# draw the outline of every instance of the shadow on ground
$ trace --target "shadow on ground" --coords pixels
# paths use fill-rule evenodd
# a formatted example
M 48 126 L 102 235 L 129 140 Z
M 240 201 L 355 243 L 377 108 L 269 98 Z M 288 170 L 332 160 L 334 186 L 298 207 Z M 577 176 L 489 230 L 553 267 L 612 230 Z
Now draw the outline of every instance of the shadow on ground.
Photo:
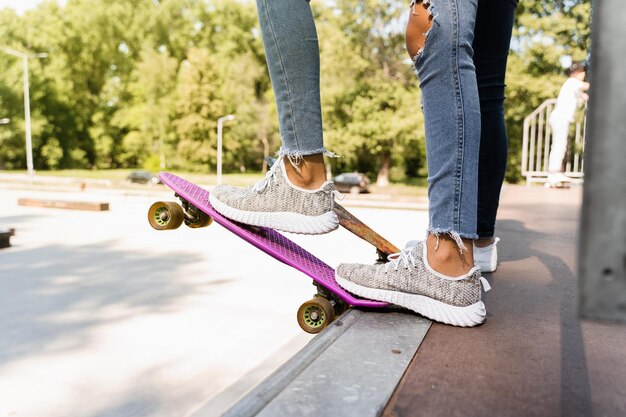
M 147 251 L 129 251 L 113 248 L 115 242 L 103 242 L 78 248 L 59 245 L 55 245 L 26 250 L 0 252 L 0 313 L 3 319 L 0 325 L 0 368 L 13 360 L 44 352 L 65 351 L 78 348 L 88 342 L 90 330 L 97 326 L 130 318 L 140 314 L 165 312 L 176 310 L 178 304 L 187 297 L 201 292 L 205 293 L 228 282 L 228 280 L 211 280 L 211 274 L 207 273 L 201 281 L 190 282 L 181 277 L 181 268 L 185 265 L 199 261 L 201 256 L 186 253 L 152 254 Z

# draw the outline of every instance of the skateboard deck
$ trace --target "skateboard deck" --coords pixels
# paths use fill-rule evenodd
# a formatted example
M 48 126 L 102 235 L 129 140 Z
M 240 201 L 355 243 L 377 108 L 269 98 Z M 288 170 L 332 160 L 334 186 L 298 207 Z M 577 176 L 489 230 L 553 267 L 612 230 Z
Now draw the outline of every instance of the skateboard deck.
M 158 175 L 166 186 L 171 188 L 183 202 L 183 206 L 190 205 L 202 211 L 214 221 L 236 235 L 277 260 L 288 265 L 310 277 L 316 284 L 332 294 L 322 294 L 326 297 L 332 299 L 337 298 L 347 304 L 352 306 L 372 308 L 388 306 L 387 303 L 358 298 L 340 287 L 335 280 L 335 270 L 330 266 L 280 233 L 272 229 L 247 225 L 233 221 L 223 216 L 212 207 L 209 201 L 209 192 L 198 186 L 170 173 L 162 173 Z
M 377 249 L 377 253 L 379 257 L 378 262 L 387 262 L 387 256 L 401 251 L 396 246 L 392 244 L 349 212 L 342 206 L 338 204 L 335 204 L 334 210 L 338 217 L 340 225 L 362 239 L 371 244 Z

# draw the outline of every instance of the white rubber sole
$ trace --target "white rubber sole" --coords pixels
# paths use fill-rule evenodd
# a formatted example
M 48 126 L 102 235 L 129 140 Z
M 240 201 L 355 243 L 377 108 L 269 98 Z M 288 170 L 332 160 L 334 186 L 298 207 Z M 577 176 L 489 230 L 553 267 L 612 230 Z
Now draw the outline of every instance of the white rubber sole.
M 302 214 L 290 212 L 257 212 L 245 211 L 230 207 L 217 199 L 210 193 L 209 200 L 214 209 L 224 216 L 238 222 L 255 226 L 265 227 L 287 232 L 301 234 L 309 234 L 314 235 L 327 233 L 337 229 L 339 225 L 339 221 L 336 213 L 332 210 L 319 216 L 307 216 Z
M 481 301 L 466 307 L 453 306 L 433 299 L 426 296 L 380 289 L 376 289 L 362 286 L 353 283 L 336 275 L 336 279 L 339 285 L 348 291 L 361 297 L 391 303 L 414 311 L 432 320 L 443 323 L 463 327 L 472 327 L 480 324 L 484 322 L 486 315 L 486 310 L 483 302 Z

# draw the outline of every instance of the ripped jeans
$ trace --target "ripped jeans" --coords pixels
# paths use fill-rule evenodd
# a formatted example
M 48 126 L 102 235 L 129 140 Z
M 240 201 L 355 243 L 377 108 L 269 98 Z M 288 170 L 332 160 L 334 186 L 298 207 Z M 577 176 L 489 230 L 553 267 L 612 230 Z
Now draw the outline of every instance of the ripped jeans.
M 504 79 L 514 14 L 518 0 L 430 0 L 428 10 L 433 15 L 432 26 L 415 62 L 420 81 L 425 122 L 428 168 L 429 172 L 430 232 L 472 239 L 493 236 L 500 191 L 506 166 L 507 140 L 504 122 Z M 296 159 L 301 156 L 322 153 L 333 155 L 324 148 L 321 113 L 319 48 L 316 29 L 308 0 L 257 0 L 259 19 L 269 71 L 276 98 L 282 142 L 280 154 Z
M 506 168 L 507 150 L 507 136 L 504 121 L 504 82 L 513 21 L 518 0 L 432 0 L 413 2 L 411 13 L 429 13 L 429 29 L 413 46 L 415 68 L 419 77 L 425 123 L 426 146 L 429 177 L 429 232 L 436 235 L 449 234 L 462 246 L 460 238 L 474 239 L 493 236 L 500 192 Z M 411 40 L 407 26 L 407 48 L 411 54 Z

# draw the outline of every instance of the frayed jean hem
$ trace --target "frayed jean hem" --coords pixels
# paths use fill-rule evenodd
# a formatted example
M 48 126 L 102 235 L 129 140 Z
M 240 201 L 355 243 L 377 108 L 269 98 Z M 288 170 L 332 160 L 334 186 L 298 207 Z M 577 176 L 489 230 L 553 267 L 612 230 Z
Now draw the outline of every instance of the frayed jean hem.
M 324 147 L 313 150 L 305 151 L 301 151 L 299 150 L 295 151 L 286 149 L 283 145 L 277 153 L 277 157 L 286 157 L 294 166 L 298 166 L 302 160 L 306 156 L 320 154 L 332 158 L 336 158 L 340 157 L 340 156 L 330 151 Z
M 461 239 L 468 239 L 475 240 L 479 238 L 477 234 L 473 234 L 461 233 L 454 231 L 450 229 L 434 228 L 428 228 L 427 231 L 429 234 L 435 236 L 437 239 L 437 247 L 439 242 L 439 237 L 442 235 L 446 235 L 453 239 L 462 253 L 467 250 L 467 248 Z

